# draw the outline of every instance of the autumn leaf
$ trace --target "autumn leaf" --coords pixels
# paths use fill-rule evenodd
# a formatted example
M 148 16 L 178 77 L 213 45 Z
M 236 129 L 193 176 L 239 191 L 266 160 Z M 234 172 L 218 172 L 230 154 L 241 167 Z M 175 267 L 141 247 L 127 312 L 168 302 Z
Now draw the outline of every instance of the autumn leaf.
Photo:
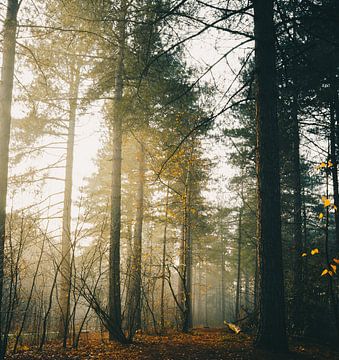
M 324 269 L 321 274 L 321 276 L 323 276 L 327 274 L 328 273 L 328 269 Z
M 329 200 L 326 196 L 322 196 L 322 197 L 321 199 L 324 205 L 324 207 L 326 207 L 330 205 L 331 203 L 330 198 Z
M 330 161 L 332 160 L 329 160 L 327 166 L 328 167 L 332 167 L 333 165 L 334 164 Z
M 321 220 L 324 216 L 324 214 L 322 213 L 319 214 L 319 219 Z
M 339 264 L 339 259 L 333 258 L 333 262 L 336 262 L 334 263 Z
M 312 256 L 316 254 L 319 254 L 319 250 L 320 249 L 316 248 L 312 250 L 311 249 L 311 254 Z
M 307 253 L 304 252 L 304 254 L 303 252 L 301 256 L 303 257 L 307 256 Z
M 337 267 L 338 266 L 332 264 L 330 265 L 334 273 L 336 273 Z
M 20 347 L 20 350 L 25 351 L 31 350 L 30 349 L 30 347 L 26 345 L 24 345 Z

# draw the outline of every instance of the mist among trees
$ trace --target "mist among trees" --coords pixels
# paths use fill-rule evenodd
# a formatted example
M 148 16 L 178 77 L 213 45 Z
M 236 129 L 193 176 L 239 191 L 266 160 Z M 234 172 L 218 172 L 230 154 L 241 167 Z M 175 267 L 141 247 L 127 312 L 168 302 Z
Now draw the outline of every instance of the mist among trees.
M 338 354 L 339 332 L 339 287 L 337 269 L 339 262 L 339 196 L 338 173 L 339 129 L 339 3 L 335 0 L 254 0 L 250 1 L 156 0 L 8 0 L 0 3 L 1 27 L 0 140 L 0 359 L 241 359 L 301 358 L 334 359 Z

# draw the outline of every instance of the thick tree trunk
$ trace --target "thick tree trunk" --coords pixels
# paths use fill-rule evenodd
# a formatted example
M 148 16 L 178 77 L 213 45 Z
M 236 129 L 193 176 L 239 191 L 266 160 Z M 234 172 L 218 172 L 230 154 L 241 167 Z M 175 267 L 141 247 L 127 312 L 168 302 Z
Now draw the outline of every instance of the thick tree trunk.
M 141 274 L 142 256 L 142 235 L 143 221 L 144 199 L 145 169 L 145 160 L 144 147 L 142 144 L 138 144 L 138 152 L 137 157 L 138 165 L 138 179 L 136 199 L 136 216 L 134 238 L 132 264 L 133 271 L 131 274 L 131 288 L 128 306 L 129 337 L 131 341 L 136 331 L 141 328 L 141 296 L 142 278 Z
M 121 174 L 122 152 L 122 121 L 120 108 L 123 94 L 123 69 L 126 35 L 126 0 L 121 0 L 121 20 L 118 25 L 118 54 L 115 75 L 112 128 L 113 138 L 112 161 L 112 178 L 111 201 L 111 216 L 110 239 L 109 268 L 109 316 L 112 327 L 109 332 L 109 336 L 110 340 L 117 340 L 123 342 L 125 341 L 125 337 L 122 331 L 121 322 L 121 305 L 120 282 L 120 241 L 121 219 Z
M 258 188 L 259 254 L 259 282 L 260 286 L 259 303 L 259 316 L 258 331 L 255 343 L 256 347 L 274 351 L 287 351 L 287 342 L 285 325 L 284 292 L 281 234 L 280 201 L 280 188 L 278 132 L 277 107 L 276 75 L 275 32 L 273 18 L 273 0 L 254 0 L 255 65 L 256 69 L 256 110 L 257 132 L 257 166 Z
M 0 314 L 2 314 L 3 282 L 4 270 L 4 253 L 6 217 L 6 201 L 7 193 L 8 171 L 9 149 L 11 118 L 11 111 L 15 56 L 16 37 L 18 5 L 18 0 L 8 0 L 7 5 L 7 11 L 3 29 L 3 54 L 0 89 Z M 2 345 L 2 322 L 0 318 L 0 358 L 4 358 L 5 350 Z
M 71 73 L 70 96 L 71 99 L 69 103 L 69 117 L 67 145 L 65 181 L 64 200 L 62 230 L 62 249 L 61 253 L 62 257 L 60 266 L 61 272 L 60 300 L 61 314 L 59 334 L 63 340 L 63 347 L 66 347 L 69 329 L 70 300 L 71 286 L 71 218 L 72 196 L 73 172 L 74 141 L 75 135 L 75 126 L 76 120 L 77 102 L 80 80 L 80 69 L 76 66 L 72 66 Z

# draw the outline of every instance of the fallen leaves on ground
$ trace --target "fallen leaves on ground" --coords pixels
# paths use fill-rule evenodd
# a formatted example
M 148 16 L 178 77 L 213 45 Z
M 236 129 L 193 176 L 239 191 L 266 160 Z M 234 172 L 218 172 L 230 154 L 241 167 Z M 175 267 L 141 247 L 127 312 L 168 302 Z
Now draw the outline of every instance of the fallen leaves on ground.
M 324 347 L 313 345 L 298 344 L 290 347 L 290 353 L 281 355 L 269 353 L 254 349 L 252 345 L 253 340 L 250 336 L 241 333 L 237 335 L 229 333 L 224 329 L 194 329 L 191 334 L 174 333 L 163 336 L 137 335 L 133 344 L 123 345 L 113 342 L 108 342 L 106 335 L 103 342 L 100 335 L 84 335 L 78 350 L 72 349 L 61 350 L 60 345 L 54 344 L 47 345 L 42 353 L 36 350 L 22 351 L 13 355 L 9 353 L 8 360 L 100 360 L 108 359 L 113 360 L 133 360 L 137 359 L 144 360 L 205 360 L 210 359 L 217 360 L 221 359 L 240 360 L 284 360 L 315 359 L 319 360 L 326 359 L 339 359 L 339 353 Z

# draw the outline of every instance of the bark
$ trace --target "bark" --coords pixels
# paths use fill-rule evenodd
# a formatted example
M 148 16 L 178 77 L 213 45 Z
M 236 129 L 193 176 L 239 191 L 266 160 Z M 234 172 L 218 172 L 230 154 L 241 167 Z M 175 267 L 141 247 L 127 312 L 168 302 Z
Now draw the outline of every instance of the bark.
M 183 327 L 183 332 L 188 332 L 192 327 L 192 247 L 191 224 L 191 198 L 192 194 L 191 183 L 191 173 L 189 168 L 188 172 L 187 187 L 187 201 L 186 218 L 186 238 L 185 261 L 185 315 Z
M 118 54 L 115 75 L 113 108 L 112 131 L 113 135 L 112 160 L 112 178 L 111 201 L 111 216 L 110 239 L 109 268 L 109 317 L 114 329 L 110 328 L 109 336 L 110 340 L 116 340 L 124 342 L 125 338 L 121 328 L 121 305 L 120 282 L 120 241 L 121 219 L 121 173 L 122 151 L 122 121 L 120 109 L 123 92 L 123 69 L 126 35 L 126 13 L 127 9 L 126 0 L 121 0 L 121 20 L 118 25 Z
M 185 272 L 185 241 L 186 243 L 185 236 L 185 231 L 186 211 L 186 207 L 184 204 L 183 211 L 183 222 L 181 226 L 181 235 L 179 251 L 179 258 L 178 273 L 179 277 L 178 282 L 178 293 L 177 297 L 179 306 L 178 310 L 179 314 L 179 318 L 183 317 L 182 311 L 184 308 L 184 294 Z
M 235 321 L 239 320 L 240 312 L 240 307 L 241 287 L 241 256 L 242 236 L 242 209 L 240 209 L 239 211 L 238 238 L 238 245 L 237 266 L 237 279 L 236 294 L 235 315 Z
M 300 144 L 298 113 L 298 108 L 296 86 L 297 85 L 293 84 L 292 113 L 291 112 L 292 145 L 292 179 L 293 201 L 293 242 L 294 258 L 293 281 L 293 289 L 292 316 L 294 329 L 297 333 L 301 331 L 303 327 L 302 303 L 303 291 L 303 283 L 302 278 L 303 270 L 301 253 L 303 248 L 302 239 L 302 199 L 301 190 L 300 157 L 300 152 L 299 148 Z
M 197 303 L 197 320 L 196 320 L 199 325 L 202 324 L 202 315 L 203 311 L 202 306 L 202 292 L 201 290 L 203 285 L 202 282 L 202 264 L 200 259 L 198 269 L 198 284 Z
M 258 331 L 255 343 L 256 347 L 272 351 L 282 352 L 287 351 L 287 343 L 285 323 L 283 271 L 281 235 L 280 200 L 279 148 L 278 143 L 279 139 L 278 132 L 277 107 L 275 37 L 275 32 L 273 18 L 273 0 L 254 0 L 255 65 L 256 69 L 256 99 L 257 165 L 258 189 L 259 255 L 259 284 L 260 288 L 259 301 L 259 316 Z
M 66 347 L 69 329 L 71 281 L 71 218 L 72 196 L 73 172 L 74 141 L 75 135 L 75 129 L 77 106 L 77 102 L 80 80 L 80 71 L 78 66 L 71 64 L 71 70 L 70 98 L 69 105 L 69 120 L 67 142 L 65 181 L 62 229 L 62 238 L 61 243 L 62 247 L 61 254 L 61 264 L 60 305 L 61 313 L 59 335 L 63 340 L 63 347 Z
M 138 152 L 137 156 L 138 160 L 138 181 L 136 199 L 136 217 L 134 237 L 133 252 L 132 267 L 133 269 L 131 281 L 132 281 L 128 308 L 129 334 L 129 340 L 133 338 L 135 331 L 141 328 L 141 298 L 142 278 L 141 274 L 142 256 L 142 234 L 143 222 L 144 200 L 145 169 L 145 157 L 143 144 L 138 144 Z
M 160 312 L 160 316 L 161 332 L 163 333 L 165 328 L 165 324 L 164 305 L 164 299 L 165 281 L 166 269 L 167 237 L 168 215 L 169 190 L 169 186 L 167 186 L 166 193 L 165 214 L 164 234 L 163 239 L 162 260 L 162 266 L 161 287 L 161 295 Z
M 208 322 L 208 286 L 207 267 L 207 263 L 205 260 L 205 310 L 205 325 L 203 325 L 207 328 L 209 327 Z
M 190 214 L 191 208 L 191 174 L 190 163 L 189 161 L 186 177 L 183 204 L 183 214 L 182 235 L 180 247 L 179 267 L 180 277 L 178 285 L 179 288 L 178 293 L 178 300 L 181 309 L 182 329 L 183 332 L 187 333 L 192 326 L 192 304 L 191 300 L 192 282 L 192 254 Z
M 5 229 L 6 223 L 6 205 L 8 174 L 9 146 L 11 121 L 11 110 L 14 72 L 15 54 L 17 19 L 18 8 L 19 8 L 18 0 L 8 0 L 7 5 L 7 11 L 3 29 L 3 54 L 0 89 L 0 314 L 2 314 L 3 282 L 4 272 L 4 248 L 6 233 Z M 1 326 L 2 322 L 0 318 L 0 358 L 4 357 L 4 350 L 2 344 L 2 331 Z
M 339 136 L 338 125 L 338 92 L 336 84 L 336 80 L 334 75 L 332 75 L 331 78 L 330 90 L 331 94 L 330 107 L 330 140 L 331 156 L 331 160 L 333 164 L 332 171 L 333 190 L 334 200 L 334 204 L 339 210 L 339 202 L 338 179 L 338 169 L 337 148 L 339 141 L 338 134 Z M 339 211 L 335 211 L 335 232 L 336 248 L 338 254 L 339 252 Z
M 220 234 L 221 238 L 221 305 L 222 321 L 226 320 L 225 319 L 225 243 L 224 236 L 221 232 Z M 199 289 L 200 287 L 200 280 L 199 282 Z

